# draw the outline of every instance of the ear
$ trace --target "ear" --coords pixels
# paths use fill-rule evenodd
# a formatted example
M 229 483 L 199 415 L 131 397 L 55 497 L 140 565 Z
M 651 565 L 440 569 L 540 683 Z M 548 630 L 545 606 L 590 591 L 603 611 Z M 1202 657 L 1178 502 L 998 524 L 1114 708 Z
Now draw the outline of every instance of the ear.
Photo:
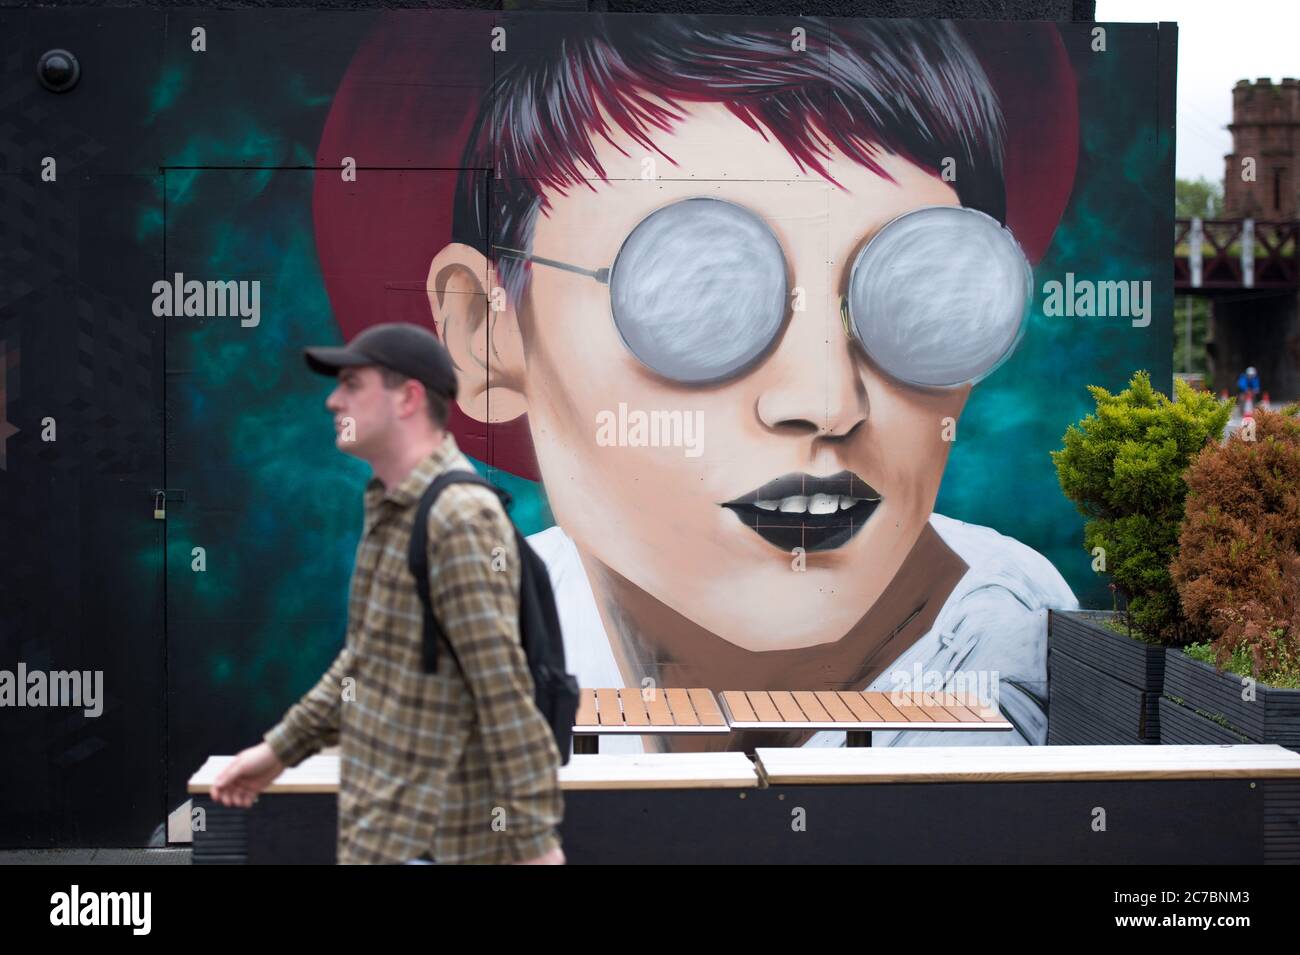
M 432 260 L 425 284 L 438 336 L 448 349 L 457 373 L 458 385 L 457 405 L 469 416 L 483 423 L 505 423 L 527 412 L 523 388 L 525 366 L 522 340 L 515 308 L 505 300 L 504 290 L 495 289 L 495 276 L 482 252 L 458 242 L 445 246 Z

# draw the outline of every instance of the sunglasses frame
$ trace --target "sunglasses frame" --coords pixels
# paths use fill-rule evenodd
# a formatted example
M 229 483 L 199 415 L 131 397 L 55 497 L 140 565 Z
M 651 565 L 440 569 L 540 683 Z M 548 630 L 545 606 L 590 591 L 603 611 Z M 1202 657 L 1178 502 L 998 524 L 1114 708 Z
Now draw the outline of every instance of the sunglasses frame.
M 624 237 L 612 266 L 595 270 L 519 250 L 493 244 L 492 248 L 498 255 L 565 271 L 590 278 L 609 287 L 622 251 L 634 233 L 652 216 L 679 203 L 704 199 L 728 204 L 755 218 L 771 233 L 771 229 L 761 215 L 745 205 L 711 196 L 693 196 L 680 199 L 654 210 L 641 219 Z M 891 378 L 910 387 L 928 391 L 946 392 L 975 383 L 989 376 L 1014 353 L 1025 333 L 1032 290 L 1032 267 L 1012 235 L 1012 241 L 1024 264 L 1028 282 L 1026 304 L 1018 325 L 1017 333 L 998 359 L 988 368 L 973 378 L 950 384 L 938 385 L 909 381 L 888 370 L 872 357 L 872 364 Z M 907 211 L 886 222 L 859 250 L 849 271 L 848 282 L 852 287 L 852 277 L 869 249 L 891 226 L 910 215 L 932 209 L 958 210 L 983 217 L 998 228 L 1009 233 L 1009 229 L 987 214 L 974 209 L 959 206 L 929 205 Z M 849 295 L 839 294 L 841 323 L 847 337 L 858 344 L 870 359 L 871 351 L 858 333 L 852 319 Z M 752 364 L 743 369 L 737 370 L 711 381 L 684 383 L 699 386 L 734 379 L 747 371 Z M 779 332 L 758 354 L 765 357 L 779 336 Z M 788 310 L 781 323 L 783 329 L 789 316 Z

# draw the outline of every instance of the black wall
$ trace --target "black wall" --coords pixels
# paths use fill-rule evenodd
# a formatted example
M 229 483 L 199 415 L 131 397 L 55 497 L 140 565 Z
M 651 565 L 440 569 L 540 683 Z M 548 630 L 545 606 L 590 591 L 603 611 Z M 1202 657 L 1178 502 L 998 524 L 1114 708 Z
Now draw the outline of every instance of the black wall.
M 147 0 L 28 3 L 0 0 L 0 361 L 7 365 L 5 417 L 21 430 L 5 439 L 7 465 L 0 473 L 0 668 L 104 670 L 104 715 L 90 720 L 78 709 L 0 709 L 0 847 L 146 845 L 174 806 L 178 767 L 168 765 L 168 651 L 163 560 L 164 523 L 153 519 L 153 490 L 166 486 L 166 345 L 159 320 L 127 305 L 127 293 L 162 274 L 162 248 L 155 259 L 105 256 L 103 250 L 130 246 L 131 213 L 154 195 L 151 179 L 96 167 L 97 152 L 131 158 L 133 145 L 119 142 L 112 111 L 131 108 L 128 91 L 145 88 L 159 66 L 154 52 L 124 58 L 115 46 L 124 18 L 137 17 L 141 31 L 149 31 L 150 11 L 195 5 Z M 595 0 L 589 3 L 506 3 L 503 8 L 571 10 L 998 19 L 1091 20 L 1093 0 L 725 0 Z M 83 66 L 116 72 L 117 89 L 94 110 L 49 110 L 49 95 L 35 81 L 36 55 L 60 41 L 84 53 Z M 378 3 L 338 0 L 301 4 L 248 1 L 220 3 L 226 9 L 306 7 L 337 10 L 386 7 L 502 9 L 503 4 L 418 0 Z M 44 144 L 73 160 L 74 175 L 52 201 L 22 157 Z M 22 35 L 33 7 L 78 13 L 53 36 Z M 55 418 L 58 441 L 41 441 L 41 418 Z M 118 7 L 110 28 L 102 9 Z
M 389 0 L 385 2 L 361 2 L 357 0 L 321 0 L 315 3 L 289 3 L 270 0 L 233 0 L 211 5 L 157 0 L 111 0 L 107 2 L 87 2 L 80 0 L 49 0 L 35 4 L 18 0 L 0 0 L 0 8 L 56 8 L 89 9 L 114 8 L 159 9 L 209 6 L 222 9 L 265 9 L 303 7 L 334 10 L 399 8 L 510 10 L 585 10 L 610 12 L 787 15 L 792 11 L 804 15 L 859 17 L 925 17 L 958 19 L 1043 20 L 1093 20 L 1095 15 L 1095 0 L 804 0 L 794 4 L 785 0 L 591 0 L 587 2 L 564 0 L 522 0 L 518 2 L 470 2 L 466 0 Z

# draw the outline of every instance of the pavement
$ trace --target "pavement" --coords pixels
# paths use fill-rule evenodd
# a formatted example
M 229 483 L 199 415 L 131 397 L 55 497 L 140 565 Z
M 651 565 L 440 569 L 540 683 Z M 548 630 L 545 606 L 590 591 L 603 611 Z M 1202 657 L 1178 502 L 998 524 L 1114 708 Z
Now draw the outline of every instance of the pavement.
M 0 865 L 189 865 L 192 861 L 192 850 L 188 848 L 63 848 L 59 849 L 34 849 L 0 850 Z

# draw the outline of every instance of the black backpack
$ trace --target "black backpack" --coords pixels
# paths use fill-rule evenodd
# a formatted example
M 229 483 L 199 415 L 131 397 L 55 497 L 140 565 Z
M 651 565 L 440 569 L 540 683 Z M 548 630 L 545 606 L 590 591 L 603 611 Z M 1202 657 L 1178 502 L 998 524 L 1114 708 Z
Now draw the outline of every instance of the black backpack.
M 515 527 L 515 538 L 521 563 L 520 615 L 519 622 L 522 645 L 534 684 L 536 706 L 551 726 L 564 765 L 568 762 L 579 697 L 577 680 L 566 672 L 563 642 L 554 596 L 546 565 Z M 507 509 L 511 503 L 510 495 L 473 471 L 453 470 L 443 473 L 433 480 L 417 505 L 408 554 L 408 565 L 414 577 L 424 613 L 422 651 L 423 670 L 427 673 L 437 672 L 438 640 L 446 640 L 446 635 L 433 613 L 430 596 L 427 542 L 428 515 L 438 496 L 451 483 L 475 483 L 493 490 Z M 448 641 L 448 646 L 455 657 L 454 646 Z

